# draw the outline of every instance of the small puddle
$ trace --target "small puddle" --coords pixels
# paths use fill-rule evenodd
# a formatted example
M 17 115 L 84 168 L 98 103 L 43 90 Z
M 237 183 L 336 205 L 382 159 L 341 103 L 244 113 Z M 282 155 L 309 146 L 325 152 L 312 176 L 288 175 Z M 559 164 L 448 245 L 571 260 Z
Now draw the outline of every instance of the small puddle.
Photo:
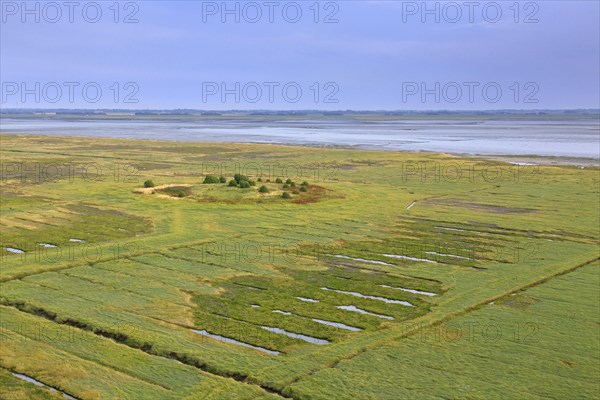
M 39 245 L 45 248 L 53 248 L 57 247 L 56 245 L 48 243 L 39 243 Z
M 277 313 L 285 315 L 292 315 L 292 313 L 290 312 L 288 312 L 280 310 L 274 310 L 271 312 L 276 313 Z
M 420 258 L 413 257 L 401 255 L 389 254 L 383 254 L 383 256 L 391 258 L 406 259 L 406 260 L 419 261 L 433 263 L 437 263 L 437 262 L 432 260 Z
M 21 374 L 17 373 L 12 373 L 12 375 L 18 378 L 26 381 L 35 385 L 46 388 L 53 392 L 61 393 L 63 397 L 64 397 L 71 400 L 77 400 L 76 398 L 56 389 L 41 382 L 37 380 L 26 375 Z
M 461 229 L 456 228 L 444 227 L 437 227 L 437 226 L 434 228 L 440 229 L 454 231 L 465 232 L 469 232 L 469 231 Z
M 305 302 L 316 303 L 320 302 L 318 301 L 320 300 L 317 300 L 309 298 L 299 297 L 295 297 L 295 298 Z
M 311 320 L 320 324 L 322 324 L 342 329 L 345 329 L 351 331 L 361 331 L 362 329 L 341 323 L 331 321 L 323 320 L 315 318 L 311 318 Z M 304 317 L 293 313 L 280 310 L 274 310 L 271 312 L 278 313 L 285 315 L 293 315 L 302 318 L 308 319 L 308 317 Z
M 434 255 L 440 256 L 453 258 L 469 260 L 472 260 L 472 258 L 450 254 L 439 253 L 434 251 L 429 251 L 424 253 Z
M 352 305 L 348 305 L 350 306 L 337 306 L 336 308 L 348 311 L 356 312 L 367 315 L 375 316 L 381 318 L 390 320 L 394 320 L 395 319 L 391 316 L 373 313 L 363 310 Z
M 355 258 L 343 255 L 334 255 L 328 254 L 328 256 L 332 256 L 338 258 L 346 259 L 368 263 L 382 265 L 390 266 L 394 266 L 395 265 L 391 264 L 381 261 L 364 259 L 362 258 Z
M 362 329 L 341 323 L 329 321 L 317 319 L 312 319 L 312 321 L 322 324 L 334 327 L 351 331 L 355 332 L 357 331 L 361 331 Z
M 328 340 L 320 339 L 305 335 L 286 331 L 285 329 L 278 328 L 262 326 L 260 327 L 270 332 L 278 334 L 282 334 L 292 338 L 298 339 L 314 344 L 321 345 L 325 345 L 330 343 Z
M 385 288 L 399 290 L 412 293 L 415 294 L 430 296 L 435 296 L 438 294 L 431 292 L 421 291 L 413 289 L 402 288 L 398 287 L 394 287 L 386 285 L 378 285 Z
M 389 299 L 389 298 L 375 296 L 365 295 L 358 292 L 345 291 L 327 288 L 328 287 L 323 287 L 320 289 L 328 291 L 333 291 L 339 293 L 346 294 L 358 297 L 382 301 L 389 304 L 401 304 L 401 305 L 413 307 L 414 305 L 409 302 L 405 301 Z
M 74 238 L 70 238 L 69 241 L 72 242 L 78 242 L 82 243 L 86 241 L 85 240 Z
M 4 247 L 4 249 L 8 251 L 13 253 L 20 254 L 25 253 L 25 251 L 17 248 L 9 247 Z
M 252 345 L 237 340 L 222 336 L 210 333 L 205 330 L 191 330 L 195 333 L 217 340 L 227 343 L 238 345 L 245 347 L 251 348 L 272 355 L 277 355 L 281 353 L 278 351 L 271 350 L 261 347 Z

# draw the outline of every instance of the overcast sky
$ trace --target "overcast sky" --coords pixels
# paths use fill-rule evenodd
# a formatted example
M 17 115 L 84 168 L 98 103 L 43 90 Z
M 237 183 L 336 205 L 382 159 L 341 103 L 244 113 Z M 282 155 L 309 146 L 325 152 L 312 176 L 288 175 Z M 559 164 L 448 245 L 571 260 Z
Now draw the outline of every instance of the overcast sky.
M 585 1 L 491 2 L 429 2 L 425 11 L 421 2 L 383 1 L 357 1 L 317 2 L 312 1 L 228 2 L 225 10 L 222 2 L 182 1 L 153 1 L 121 2 L 116 8 L 113 1 L 78 2 L 71 8 L 63 3 L 29 2 L 24 10 L 21 2 L 2 1 L 1 54 L 2 107 L 132 108 L 261 109 L 343 109 L 375 110 L 599 108 L 600 35 L 600 1 Z

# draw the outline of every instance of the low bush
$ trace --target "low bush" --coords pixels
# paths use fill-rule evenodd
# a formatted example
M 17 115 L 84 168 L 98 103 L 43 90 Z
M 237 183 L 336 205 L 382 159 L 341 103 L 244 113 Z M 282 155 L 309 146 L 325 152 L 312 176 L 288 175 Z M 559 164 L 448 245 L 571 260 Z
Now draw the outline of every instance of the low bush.
M 256 184 L 254 180 L 252 180 L 246 176 L 244 175 L 239 174 L 235 174 L 234 177 L 234 182 L 235 180 L 237 184 L 240 185 L 244 182 L 247 182 L 249 186 L 253 186 Z
M 269 191 L 269 189 L 265 186 L 264 185 L 260 187 L 258 191 L 260 192 L 258 193 L 268 193 Z
M 222 183 L 218 177 L 210 175 L 207 175 L 204 180 L 203 183 L 204 184 L 213 184 Z
M 291 196 L 288 192 L 284 192 L 281 197 L 284 199 L 290 199 L 291 197 Z
M 155 183 L 151 180 L 146 180 L 144 183 L 144 187 L 147 188 L 151 188 L 155 187 Z

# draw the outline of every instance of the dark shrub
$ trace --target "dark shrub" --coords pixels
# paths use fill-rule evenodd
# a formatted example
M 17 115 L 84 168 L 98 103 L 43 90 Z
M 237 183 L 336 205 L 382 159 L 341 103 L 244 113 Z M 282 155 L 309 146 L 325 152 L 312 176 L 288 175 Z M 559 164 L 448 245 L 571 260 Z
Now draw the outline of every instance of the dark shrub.
M 146 180 L 144 183 L 144 187 L 146 188 L 150 188 L 155 187 L 155 185 L 153 181 L 151 180 Z
M 306 181 L 305 181 L 300 185 L 303 186 L 309 186 L 309 183 Z
M 239 174 L 235 174 L 234 176 L 234 180 L 235 180 L 239 183 L 241 183 L 243 181 L 248 181 L 250 180 L 247 176 Z
M 274 181 L 277 183 L 283 183 L 283 182 L 281 178 L 278 178 Z
M 222 183 L 226 183 L 226 178 L 223 176 L 222 175 L 219 179 L 219 182 Z
M 233 180 L 231 180 L 228 185 L 228 186 L 233 187 L 239 186 L 238 185 L 237 181 Z
M 244 189 L 246 188 L 250 188 L 250 185 L 248 181 L 241 181 L 240 184 L 240 188 Z
M 300 191 L 305 192 L 309 191 L 308 190 L 306 186 L 301 186 L 300 189 Z
M 185 193 L 183 191 L 179 191 L 181 192 L 178 192 L 177 196 L 180 198 L 181 198 L 185 197 Z
M 260 192 L 258 193 L 268 193 L 269 191 L 269 189 L 265 186 L 264 185 L 260 187 L 258 191 Z
M 253 180 L 249 180 L 246 182 L 248 182 L 250 186 L 255 186 L 256 184 L 257 183 Z
M 293 190 L 292 193 L 292 194 L 296 194 L 297 195 L 301 193 L 297 190 Z
M 293 183 L 293 181 L 289 178 L 288 178 L 285 183 L 289 185 Z
M 258 182 L 262 182 L 262 178 L 259 177 L 257 180 Z
M 289 185 L 288 184 L 284 184 L 283 187 L 283 189 L 288 189 L 289 187 Z
M 215 176 L 209 175 L 207 175 L 204 180 L 203 183 L 204 184 L 215 184 L 220 183 L 220 179 Z
M 291 196 L 288 192 L 284 192 L 281 197 L 284 199 L 288 199 L 292 197 Z

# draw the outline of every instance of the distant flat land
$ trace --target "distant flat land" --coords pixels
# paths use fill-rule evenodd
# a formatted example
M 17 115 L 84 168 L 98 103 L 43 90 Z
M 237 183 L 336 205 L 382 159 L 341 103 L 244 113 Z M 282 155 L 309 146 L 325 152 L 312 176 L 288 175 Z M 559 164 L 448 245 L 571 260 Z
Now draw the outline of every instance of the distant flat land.
M 8 399 L 59 398 L 64 394 L 77 399 L 347 399 L 598 398 L 600 389 L 599 170 L 595 166 L 531 165 L 535 162 L 465 157 L 443 154 L 334 149 L 259 144 L 183 142 L 0 134 L 2 170 L 0 197 L 0 397 Z M 224 176 L 226 183 L 202 184 L 207 175 Z M 245 176 L 252 186 L 230 184 L 236 174 Z M 156 186 L 141 190 L 148 179 Z M 24 375 L 45 386 L 22 379 Z

